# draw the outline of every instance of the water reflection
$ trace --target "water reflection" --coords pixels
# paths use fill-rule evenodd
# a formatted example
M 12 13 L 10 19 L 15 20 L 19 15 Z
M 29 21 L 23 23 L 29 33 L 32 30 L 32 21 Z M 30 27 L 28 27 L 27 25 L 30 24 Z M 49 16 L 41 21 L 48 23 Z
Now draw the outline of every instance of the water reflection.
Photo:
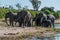
M 60 34 L 55 34 L 54 37 L 36 37 L 28 38 L 25 40 L 60 40 Z
M 38 37 L 35 37 L 31 38 L 27 38 L 27 40 L 54 40 L 50 37 L 44 37 L 40 38 Z
M 60 28 L 60 24 L 55 24 L 55 28 Z
M 56 40 L 60 40 L 60 34 L 56 34 L 54 38 Z
M 28 38 L 25 40 L 60 40 L 60 34 L 56 34 L 52 37 L 36 37 Z M 55 24 L 55 28 L 60 28 L 60 24 Z

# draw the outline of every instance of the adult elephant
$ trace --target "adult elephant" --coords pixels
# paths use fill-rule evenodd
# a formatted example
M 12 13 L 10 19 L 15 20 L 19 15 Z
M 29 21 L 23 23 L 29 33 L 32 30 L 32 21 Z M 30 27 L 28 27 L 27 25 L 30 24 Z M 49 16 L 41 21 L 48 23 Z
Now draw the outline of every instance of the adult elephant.
M 38 14 L 34 17 L 33 21 L 35 21 L 36 26 L 42 26 L 46 27 L 50 26 L 51 28 L 52 24 L 54 28 L 54 23 L 55 17 L 52 15 L 51 14 L 47 15 L 44 13 L 42 12 Z
M 5 17 L 5 21 L 8 26 L 10 25 L 11 26 L 15 27 L 14 26 L 13 24 L 15 20 L 16 23 L 17 19 L 16 21 L 17 17 L 17 15 L 15 15 L 11 12 L 7 12 L 9 13 L 6 13 Z M 7 20 L 8 21 L 7 19 L 9 18 L 9 24 L 8 24 Z
M 51 20 L 53 28 L 54 28 L 55 16 L 51 14 L 47 15 L 47 20 Z
M 17 15 L 18 16 L 17 20 L 18 18 L 19 27 L 24 26 L 22 27 L 27 26 L 31 26 L 32 15 L 31 14 L 29 11 L 25 11 L 23 9 L 20 13 L 19 11 Z
M 17 18 L 19 25 L 20 28 L 23 24 L 24 27 L 24 22 L 26 21 L 24 21 L 26 14 L 27 16 L 27 12 L 23 10 L 19 12 L 17 12 L 18 14 L 17 13 Z
M 42 22 L 43 20 L 47 20 L 47 16 L 42 12 L 38 14 L 37 14 L 33 20 L 34 22 L 35 20 L 35 25 L 38 26 L 42 26 L 43 25 Z
M 50 27 L 51 29 L 51 24 L 52 24 L 51 20 L 42 20 L 42 26 L 46 27 Z
M 24 19 L 25 26 L 29 26 L 28 27 L 32 26 L 32 16 L 30 12 L 28 11 L 27 10 L 27 14 Z

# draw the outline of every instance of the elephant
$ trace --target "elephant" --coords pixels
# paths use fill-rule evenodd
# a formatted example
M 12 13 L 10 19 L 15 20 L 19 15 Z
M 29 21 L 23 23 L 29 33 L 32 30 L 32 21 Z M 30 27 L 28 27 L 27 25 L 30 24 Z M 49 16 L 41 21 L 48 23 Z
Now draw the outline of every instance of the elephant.
M 28 27 L 32 26 L 32 16 L 30 12 L 28 11 L 27 10 L 27 14 L 24 19 L 25 26 L 29 26 Z
M 15 20 L 16 23 L 17 19 L 16 21 L 17 17 L 17 15 L 15 15 L 11 12 L 7 12 L 9 13 L 6 13 L 5 17 L 5 21 L 8 26 L 10 25 L 11 26 L 15 27 L 14 26 L 13 24 Z M 7 20 L 9 17 L 9 24 L 8 24 Z
M 55 16 L 51 14 L 47 15 L 47 20 L 51 20 L 53 28 L 54 28 Z
M 41 20 L 43 20 L 41 22 L 42 26 L 49 27 L 49 26 L 52 27 L 52 25 L 54 29 L 54 27 L 55 17 L 51 14 L 46 15 L 45 17 L 43 16 Z
M 36 26 L 43 26 L 47 27 L 50 26 L 51 28 L 52 24 L 54 28 L 55 17 L 51 14 L 47 15 L 43 12 L 38 13 L 40 14 L 36 14 L 36 15 L 33 19 L 33 21 L 35 21 Z
M 51 20 L 42 20 L 42 26 L 45 27 L 50 27 L 51 29 L 51 24 L 52 24 Z
M 23 10 L 20 12 L 18 12 L 17 16 L 18 16 L 17 20 L 18 18 L 19 27 L 23 26 L 21 25 L 26 26 L 31 26 L 31 21 L 30 23 L 31 19 L 31 14 L 29 12 Z
M 35 25 L 38 26 L 40 25 L 40 22 L 38 22 L 42 19 L 41 18 L 38 13 L 37 15 L 36 13 L 36 15 L 33 19 L 32 21 L 34 22 L 35 20 Z
M 24 19 L 27 14 L 27 12 L 23 10 L 21 12 L 17 12 L 17 18 L 19 25 L 20 28 L 23 24 L 24 26 Z
M 42 20 L 44 20 L 42 19 L 47 20 L 47 16 L 42 12 L 38 14 L 37 13 L 33 20 L 34 21 L 35 21 L 36 26 L 41 26 L 42 24 Z

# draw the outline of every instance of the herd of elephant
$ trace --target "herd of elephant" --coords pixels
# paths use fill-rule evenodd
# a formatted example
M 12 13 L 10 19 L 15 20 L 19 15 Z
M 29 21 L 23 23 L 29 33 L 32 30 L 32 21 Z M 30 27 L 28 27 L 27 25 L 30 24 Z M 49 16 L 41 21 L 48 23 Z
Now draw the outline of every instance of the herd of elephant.
M 35 17 L 32 17 L 31 13 L 29 11 L 25 11 L 23 10 L 19 12 L 16 13 L 18 14 L 15 15 L 11 12 L 6 13 L 5 17 L 5 21 L 7 25 L 15 27 L 14 26 L 14 21 L 16 25 L 16 23 L 20 24 L 17 26 L 22 27 L 31 27 L 33 24 L 34 21 L 36 26 L 48 27 L 52 27 L 53 26 L 54 28 L 55 17 L 52 15 L 51 14 L 47 15 L 43 12 L 41 12 L 35 15 Z M 8 20 L 7 19 L 9 18 L 9 25 L 8 22 L 7 23 Z

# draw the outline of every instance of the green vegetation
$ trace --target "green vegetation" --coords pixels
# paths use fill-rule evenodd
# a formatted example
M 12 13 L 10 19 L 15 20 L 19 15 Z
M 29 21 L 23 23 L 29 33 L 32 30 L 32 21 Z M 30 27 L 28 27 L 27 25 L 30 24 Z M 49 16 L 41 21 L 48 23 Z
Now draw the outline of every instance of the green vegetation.
M 57 19 L 60 18 L 60 11 L 53 11 L 55 10 L 51 7 L 45 7 L 43 8 L 39 11 L 29 10 L 29 9 L 27 10 L 31 12 L 29 13 L 31 13 L 33 17 L 38 13 L 42 11 L 43 12 L 44 12 L 48 15 L 49 14 L 53 14 Z M 10 11 L 13 12 L 17 12 L 19 10 L 8 8 L 4 8 L 0 7 L 0 18 L 4 18 L 5 14 Z
M 41 4 L 41 1 L 37 0 L 30 0 L 31 3 L 34 9 L 34 10 L 38 11 L 39 8 Z
M 4 18 L 5 14 L 10 11 L 13 12 L 17 12 L 17 10 L 8 8 L 4 8 L 0 7 L 0 18 Z
M 28 10 L 31 14 L 34 18 L 36 14 L 40 12 L 38 11 Z

